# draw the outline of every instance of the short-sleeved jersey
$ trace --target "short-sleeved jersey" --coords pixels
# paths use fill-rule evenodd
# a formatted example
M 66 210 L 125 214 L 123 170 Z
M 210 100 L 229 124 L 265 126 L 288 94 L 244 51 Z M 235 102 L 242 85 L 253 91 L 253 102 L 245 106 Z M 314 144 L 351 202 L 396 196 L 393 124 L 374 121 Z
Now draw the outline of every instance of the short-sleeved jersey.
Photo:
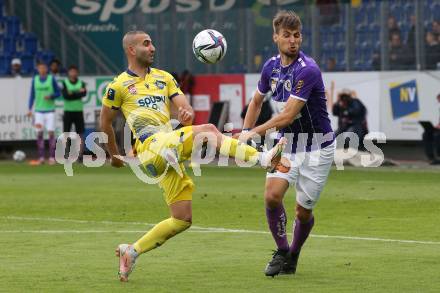
M 280 135 L 288 137 L 288 141 L 292 141 L 291 146 L 288 146 L 287 150 L 293 153 L 317 149 L 328 146 L 334 141 L 334 137 L 327 111 L 325 91 L 321 73 L 319 68 L 315 61 L 300 51 L 298 58 L 287 66 L 282 66 L 280 56 L 272 57 L 264 64 L 258 86 L 258 90 L 262 95 L 270 94 L 277 107 L 277 111 L 282 111 L 289 98 L 299 99 L 306 102 L 300 113 L 297 116 L 292 124 L 280 130 Z
M 144 135 L 154 133 L 161 131 L 171 131 L 172 129 L 170 122 L 170 102 L 175 96 L 183 94 L 174 78 L 167 72 L 154 68 L 150 68 L 144 79 L 138 76 L 130 70 L 125 71 L 115 78 L 107 87 L 106 92 L 101 102 L 106 106 L 116 110 L 120 108 L 127 122 L 135 137 L 140 138 Z

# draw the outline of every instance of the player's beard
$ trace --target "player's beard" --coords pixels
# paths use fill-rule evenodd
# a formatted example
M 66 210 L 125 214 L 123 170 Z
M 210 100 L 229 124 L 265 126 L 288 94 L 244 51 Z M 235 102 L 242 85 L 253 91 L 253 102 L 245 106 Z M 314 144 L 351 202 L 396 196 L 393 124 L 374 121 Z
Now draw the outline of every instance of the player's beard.
M 152 64 L 152 63 L 149 59 L 148 55 L 138 55 L 137 57 L 136 55 L 136 60 L 139 65 L 146 68 L 146 67 L 150 67 Z

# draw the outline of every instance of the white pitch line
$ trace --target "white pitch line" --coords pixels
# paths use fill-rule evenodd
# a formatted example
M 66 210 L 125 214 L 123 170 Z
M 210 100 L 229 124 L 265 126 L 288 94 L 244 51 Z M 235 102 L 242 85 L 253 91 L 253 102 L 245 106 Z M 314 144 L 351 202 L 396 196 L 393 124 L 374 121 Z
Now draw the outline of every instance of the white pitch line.
M 99 224 L 126 224 L 150 226 L 154 226 L 156 224 L 136 222 L 99 221 L 81 220 L 72 219 L 52 218 L 28 217 L 6 216 L 4 217 L 0 217 L 0 219 L 13 220 L 36 221 L 62 222 L 90 224 L 90 223 Z M 334 235 L 321 235 L 311 234 L 310 236 L 314 238 L 322 238 L 346 240 L 373 241 L 382 242 L 390 242 L 414 244 L 419 244 L 440 245 L 440 242 L 432 241 L 405 240 L 399 239 L 391 239 L 371 237 L 344 236 Z M 32 233 L 47 234 L 78 233 L 76 234 L 85 233 L 145 233 L 144 230 L 136 231 L 138 230 L 116 230 L 112 231 L 104 230 L 4 230 L 0 230 L 0 233 Z M 233 229 L 213 227 L 205 227 L 191 226 L 188 232 L 197 233 L 233 233 L 266 234 L 270 234 L 270 232 L 264 231 L 240 229 Z

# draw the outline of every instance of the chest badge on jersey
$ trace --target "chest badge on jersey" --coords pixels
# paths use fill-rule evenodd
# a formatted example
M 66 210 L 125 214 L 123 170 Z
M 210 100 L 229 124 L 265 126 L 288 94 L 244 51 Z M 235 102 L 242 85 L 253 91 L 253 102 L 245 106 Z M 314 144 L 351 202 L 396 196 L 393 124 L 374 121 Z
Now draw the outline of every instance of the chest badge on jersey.
M 284 85 L 284 89 L 289 92 L 291 91 L 292 87 L 291 81 L 288 79 L 286 81 L 285 79 Z
M 272 78 L 271 81 L 271 91 L 274 93 L 276 90 L 277 85 L 278 81 L 278 78 Z
M 134 84 L 133 84 L 129 86 L 128 89 L 129 93 L 133 95 L 137 94 L 137 92 L 136 88 Z
M 146 83 L 144 84 L 147 89 L 149 89 L 149 87 L 148 83 Z
M 156 79 L 155 84 L 158 89 L 164 89 L 166 84 L 164 81 L 157 80 Z

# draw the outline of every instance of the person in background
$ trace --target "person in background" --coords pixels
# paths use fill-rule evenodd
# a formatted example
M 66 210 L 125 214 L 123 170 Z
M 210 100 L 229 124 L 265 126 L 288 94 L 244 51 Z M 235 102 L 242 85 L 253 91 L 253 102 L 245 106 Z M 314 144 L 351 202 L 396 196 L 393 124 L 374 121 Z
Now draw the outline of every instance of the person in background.
M 428 31 L 425 38 L 426 42 L 425 46 L 425 55 L 426 69 L 429 69 L 434 70 L 438 68 L 440 61 L 440 43 L 438 42 L 438 38 L 436 38 L 434 33 L 429 31 Z
M 434 20 L 432 23 L 432 31 L 437 39 L 440 38 L 440 24 L 439 20 Z
M 48 73 L 48 66 L 43 62 L 39 61 L 37 64 L 37 68 L 38 74 L 32 79 L 29 103 L 29 109 L 28 116 L 34 115 L 34 123 L 37 139 L 37 146 L 39 158 L 30 162 L 31 165 L 40 165 L 44 163 L 45 155 L 44 130 L 48 131 L 49 141 L 49 156 L 48 165 L 55 165 L 55 151 L 56 143 L 54 131 L 55 131 L 55 98 L 60 96 L 60 91 L 55 77 Z M 32 113 L 32 108 L 34 109 Z
M 61 64 L 60 60 L 55 58 L 50 61 L 49 66 L 50 74 L 53 76 L 58 78 L 62 75 L 62 71 Z
M 435 165 L 440 164 L 440 119 L 439 117 L 439 122 L 434 128 L 429 131 L 425 130 L 422 136 L 424 146 L 426 155 L 429 160 L 430 164 Z M 437 100 L 439 104 L 440 102 L 440 92 L 437 96 Z
M 391 70 L 403 70 L 408 69 L 409 63 L 411 59 L 411 57 L 408 53 L 408 51 L 407 47 L 403 44 L 401 40 L 400 33 L 395 32 L 391 34 L 391 35 L 389 54 L 389 65 Z
M 22 73 L 22 64 L 20 59 L 18 58 L 13 58 L 11 62 L 11 68 L 10 75 L 14 77 L 20 77 Z
M 401 34 L 401 31 L 397 22 L 396 18 L 394 16 L 390 16 L 389 15 L 387 24 L 388 26 L 388 30 L 389 40 L 391 40 L 393 34 L 398 34 L 400 38 Z
M 62 95 L 64 99 L 63 132 L 70 132 L 72 126 L 74 124 L 76 133 L 78 133 L 81 139 L 80 159 L 82 156 L 83 151 L 84 133 L 85 129 L 84 125 L 83 104 L 82 98 L 87 95 L 86 85 L 84 81 L 78 79 L 79 71 L 76 65 L 71 65 L 68 69 L 68 77 L 62 81 Z
M 327 59 L 326 66 L 326 71 L 329 72 L 338 71 L 337 68 L 336 63 L 336 59 L 334 57 L 330 57 Z
M 342 133 L 349 132 L 353 132 L 358 136 L 359 140 L 359 148 L 363 150 L 363 140 L 368 131 L 366 116 L 367 116 L 367 110 L 363 103 L 356 97 L 356 93 L 347 89 L 343 89 L 338 95 L 337 100 L 332 109 L 333 115 L 338 117 L 338 128 L 335 133 L 336 137 L 337 136 Z

